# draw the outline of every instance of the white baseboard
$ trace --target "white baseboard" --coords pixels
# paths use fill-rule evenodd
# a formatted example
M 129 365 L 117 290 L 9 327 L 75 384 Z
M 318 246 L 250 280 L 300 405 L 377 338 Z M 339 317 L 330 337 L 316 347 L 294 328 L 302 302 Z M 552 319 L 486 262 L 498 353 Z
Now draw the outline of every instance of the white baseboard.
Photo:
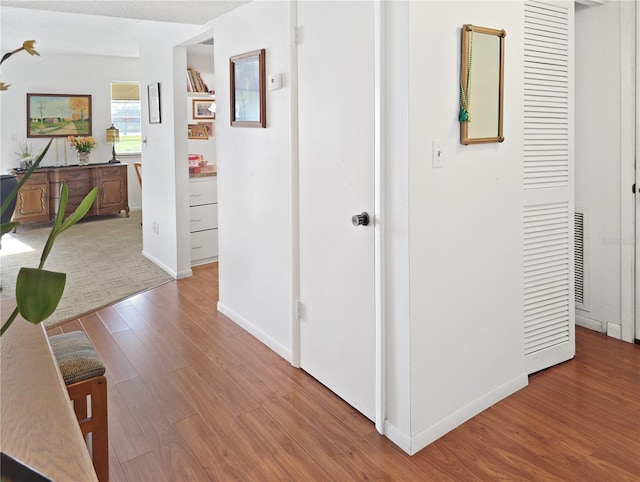
M 468 404 L 460 409 L 429 427 L 423 430 L 415 436 L 410 437 L 389 423 L 385 421 L 385 435 L 409 455 L 414 455 L 428 445 L 489 407 L 528 385 L 528 379 L 527 375 L 523 373 L 499 386 Z
M 179 279 L 179 274 L 175 271 L 168 267 L 153 256 L 148 253 L 144 250 L 143 249 L 142 254 L 143 256 L 155 264 L 166 272 L 175 279 Z
M 400 448 L 407 453 L 411 455 L 411 440 L 410 436 L 406 434 L 399 429 L 394 425 L 385 420 L 384 425 L 384 435 Z
M 622 337 L 621 330 L 621 325 L 609 322 L 607 324 L 607 335 L 614 338 L 619 339 L 623 338 Z
M 193 276 L 193 273 L 191 269 L 189 268 L 190 269 L 183 270 L 177 273 L 176 279 L 180 279 L 189 277 Z
M 575 320 L 576 325 L 580 326 L 596 331 L 600 332 L 604 332 L 603 328 L 603 324 L 599 321 L 588 318 L 580 315 L 576 313 Z
M 213 263 L 218 262 L 218 258 L 219 257 L 215 256 L 213 257 L 207 258 L 195 261 L 192 261 L 191 265 L 192 267 L 197 266 L 201 266 L 201 265 Z
M 225 315 L 252 335 L 268 347 L 290 363 L 291 363 L 291 349 L 283 345 L 245 318 L 240 315 L 230 308 L 218 301 L 217 306 L 218 311 Z

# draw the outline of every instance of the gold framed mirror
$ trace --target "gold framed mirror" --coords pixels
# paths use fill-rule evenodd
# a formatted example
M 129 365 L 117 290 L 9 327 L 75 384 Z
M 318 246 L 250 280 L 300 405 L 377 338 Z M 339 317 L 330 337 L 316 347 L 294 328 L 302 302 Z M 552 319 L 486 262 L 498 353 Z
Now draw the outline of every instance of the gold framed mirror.
M 505 30 L 498 30 L 466 24 L 462 28 L 460 94 L 460 136 L 461 144 L 465 145 L 483 143 L 503 142 L 504 62 Z

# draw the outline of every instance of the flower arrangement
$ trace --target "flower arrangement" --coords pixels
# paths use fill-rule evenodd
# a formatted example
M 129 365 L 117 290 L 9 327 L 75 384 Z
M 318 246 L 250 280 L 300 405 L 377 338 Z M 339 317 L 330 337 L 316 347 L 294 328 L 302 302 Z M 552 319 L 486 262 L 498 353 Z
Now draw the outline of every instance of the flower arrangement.
M 72 148 L 76 149 L 78 154 L 83 153 L 89 153 L 95 148 L 97 144 L 94 138 L 90 136 L 82 136 L 78 137 L 72 136 L 68 136 L 67 140 Z

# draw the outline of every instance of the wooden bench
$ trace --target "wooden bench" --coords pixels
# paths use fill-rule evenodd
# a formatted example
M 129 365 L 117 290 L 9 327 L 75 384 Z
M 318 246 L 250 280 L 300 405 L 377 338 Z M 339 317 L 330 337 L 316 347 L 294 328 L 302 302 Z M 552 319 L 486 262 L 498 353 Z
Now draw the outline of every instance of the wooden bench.
M 80 330 L 49 337 L 49 342 L 57 361 L 83 435 L 88 446 L 99 482 L 107 482 L 109 478 L 108 415 L 107 410 L 107 381 L 105 377 L 105 368 L 86 334 Z

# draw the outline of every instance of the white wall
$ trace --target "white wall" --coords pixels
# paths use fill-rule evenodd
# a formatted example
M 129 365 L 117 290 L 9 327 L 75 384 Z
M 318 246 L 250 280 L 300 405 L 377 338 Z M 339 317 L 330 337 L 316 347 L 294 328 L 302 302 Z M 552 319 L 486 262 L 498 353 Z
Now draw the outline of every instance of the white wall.
M 576 6 L 575 18 L 576 44 L 575 128 L 576 132 L 575 157 L 575 208 L 588 210 L 589 232 L 584 234 L 589 238 L 589 249 L 585 254 L 590 268 L 587 273 L 589 288 L 585 295 L 588 306 L 588 311 L 577 309 L 576 314 L 576 323 L 604 332 L 616 325 L 619 338 L 622 312 L 621 307 L 621 249 L 633 249 L 634 237 L 623 235 L 624 223 L 633 223 L 632 219 L 621 219 L 621 189 L 625 189 L 629 196 L 629 202 L 634 203 L 631 191 L 632 175 L 621 188 L 621 169 L 625 169 L 621 147 L 621 106 L 631 101 L 630 97 L 621 95 L 621 1 L 611 1 L 601 5 L 592 7 Z M 625 271 L 634 269 L 631 265 L 624 267 Z
M 26 138 L 26 93 L 47 93 L 90 94 L 92 98 L 92 133 L 99 145 L 91 154 L 90 163 L 104 163 L 111 159 L 111 144 L 106 141 L 105 136 L 106 129 L 111 126 L 110 97 L 110 82 L 115 81 L 136 81 L 138 77 L 138 60 L 133 58 L 85 55 L 74 55 L 44 52 L 39 56 L 31 56 L 21 51 L 2 64 L 2 81 L 12 85 L 9 89 L 0 93 L 1 105 L 1 124 L 0 171 L 3 173 L 20 166 L 15 153 L 19 149 L 18 144 L 30 143 L 35 151 L 46 146 L 49 138 Z M 141 203 L 140 190 L 132 163 L 139 158 L 118 156 L 122 162 L 129 163 L 128 175 L 129 185 L 129 204 L 132 209 L 140 209 Z M 40 165 L 53 167 L 56 163 L 55 141 Z M 64 163 L 64 150 L 63 137 L 57 140 L 58 148 L 58 158 L 60 163 Z M 67 153 L 67 161 L 70 165 L 79 163 L 74 151 L 69 149 Z M 3 43 L 3 49 L 11 47 Z
M 410 403 L 402 409 L 411 413 L 409 452 L 416 451 L 482 410 L 526 384 L 523 342 L 522 162 L 523 142 L 522 104 L 523 40 L 524 13 L 522 2 L 470 2 L 410 2 L 407 29 L 398 24 L 395 34 L 402 39 L 408 31 L 408 95 L 409 99 L 408 170 L 402 174 L 408 181 L 409 298 L 410 321 Z M 506 30 L 504 143 L 463 146 L 459 143 L 458 100 L 460 73 L 460 31 L 464 23 Z M 432 168 L 432 140 L 441 141 L 446 159 L 444 168 Z M 391 206 L 407 201 L 390 198 Z M 399 77 L 400 89 L 405 88 L 403 78 Z M 399 336 L 407 336 L 403 328 Z
M 209 23 L 214 32 L 216 101 L 217 105 L 216 133 L 219 197 L 219 308 L 284 357 L 290 358 L 291 344 L 291 181 L 289 122 L 289 7 L 287 2 L 252 2 Z M 284 88 L 267 92 L 267 129 L 230 127 L 228 62 L 231 56 L 262 48 L 266 49 L 266 74 L 284 73 Z
M 385 262 L 386 266 L 385 293 L 385 319 L 386 381 L 385 407 L 387 423 L 385 429 L 396 442 L 408 450 L 411 433 L 411 361 L 410 340 L 409 237 L 409 41 L 408 25 L 409 7 L 408 2 L 389 2 L 385 4 L 386 40 L 385 54 L 386 62 L 384 91 L 386 108 L 384 116 L 386 127 L 386 138 L 384 158 L 385 167 L 384 176 L 386 202 L 385 211 L 387 217 L 385 234 L 386 240 Z
M 201 26 L 185 25 L 172 23 L 148 22 L 140 25 L 140 74 L 142 105 L 142 126 L 143 148 L 142 153 L 144 189 L 142 193 L 144 218 L 143 229 L 143 254 L 177 278 L 191 275 L 190 264 L 188 201 L 188 166 L 184 157 L 188 151 L 186 131 L 187 113 L 184 107 L 186 100 L 186 48 L 175 46 L 203 31 Z M 148 84 L 160 82 L 161 124 L 149 124 L 147 88 Z

